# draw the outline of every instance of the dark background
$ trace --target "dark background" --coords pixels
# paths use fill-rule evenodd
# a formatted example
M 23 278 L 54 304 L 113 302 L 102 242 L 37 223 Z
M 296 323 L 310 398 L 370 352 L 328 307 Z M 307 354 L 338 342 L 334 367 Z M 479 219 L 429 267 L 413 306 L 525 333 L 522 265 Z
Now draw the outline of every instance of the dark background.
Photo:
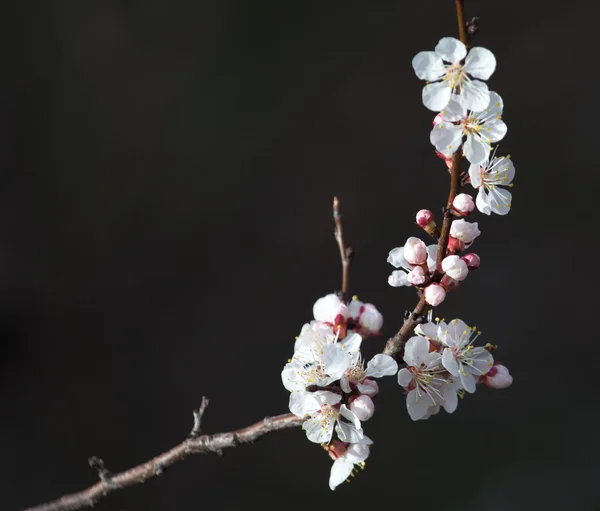
M 387 251 L 420 232 L 413 224 L 415 212 L 424 206 L 438 212 L 447 194 L 447 173 L 428 141 L 432 115 L 420 102 L 422 85 L 411 70 L 411 57 L 457 31 L 453 1 L 123 1 L 4 1 L 1 8 L 0 137 L 0 509 L 16 510 L 81 489 L 97 480 L 86 458 L 100 455 L 114 472 L 142 462 L 185 438 L 202 395 L 212 398 L 204 423 L 206 433 L 232 429 L 287 410 L 288 397 L 279 375 L 315 299 L 340 286 L 339 256 L 332 235 L 331 198 L 341 197 L 348 238 L 358 254 L 351 275 L 352 292 L 384 311 L 386 335 L 398 330 L 403 310 L 416 303 L 412 290 L 388 287 Z M 510 367 L 516 383 L 504 392 L 483 388 L 460 403 L 456 413 L 413 424 L 394 378 L 383 379 L 377 414 L 364 428 L 376 442 L 364 473 L 331 493 L 327 484 L 331 464 L 321 448 L 307 441 L 300 430 L 287 430 L 218 456 L 195 456 L 142 486 L 119 492 L 96 505 L 98 510 L 295 509 L 405 507 L 471 510 L 600 510 L 597 390 L 598 330 L 593 306 L 596 240 L 593 211 L 599 182 L 597 3 L 586 0 L 568 2 L 467 0 L 467 16 L 480 15 L 483 28 L 473 43 L 493 50 L 499 64 L 489 83 L 504 99 L 508 133 L 499 151 L 512 154 L 517 169 L 513 209 L 507 217 L 474 215 L 484 232 L 472 248 L 482 257 L 482 268 L 439 308 L 438 315 L 462 318 L 484 330 L 483 341 L 501 345 L 495 357 Z M 382 349 L 384 338 L 367 342 L 367 355 Z

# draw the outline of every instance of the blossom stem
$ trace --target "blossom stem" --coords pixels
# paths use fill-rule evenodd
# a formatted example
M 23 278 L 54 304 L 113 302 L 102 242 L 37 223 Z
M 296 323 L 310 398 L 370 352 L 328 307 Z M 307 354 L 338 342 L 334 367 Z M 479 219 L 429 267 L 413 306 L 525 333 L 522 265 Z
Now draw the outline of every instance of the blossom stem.
M 346 247 L 343 234 L 342 216 L 339 209 L 339 201 L 337 197 L 334 197 L 333 202 L 333 214 L 335 225 L 334 235 L 339 247 L 342 266 L 342 285 L 340 294 L 340 298 L 343 303 L 347 303 L 349 288 L 349 270 L 353 255 L 352 247 Z
M 290 413 L 266 418 L 250 426 L 235 431 L 202 436 L 190 437 L 169 450 L 146 462 L 122 472 L 113 474 L 109 473 L 95 484 L 79 492 L 64 496 L 54 501 L 29 508 L 24 511 L 72 511 L 93 506 L 96 502 L 114 491 L 142 483 L 151 478 L 162 474 L 166 468 L 185 459 L 189 454 L 204 453 L 213 453 L 222 454 L 222 450 L 253 442 L 269 432 L 298 427 L 302 424 L 302 419 Z
M 460 171 L 460 165 L 462 149 L 458 148 L 453 155 L 450 179 L 450 190 L 444 213 L 444 217 L 438 240 L 438 249 L 436 261 L 436 269 L 432 281 L 439 282 L 444 274 L 439 271 L 442 261 L 446 255 L 448 245 L 450 228 L 453 220 L 452 208 L 453 202 L 460 189 L 461 184 Z M 413 333 L 427 306 L 424 293 L 412 312 L 404 321 L 402 326 L 398 332 L 388 340 L 383 353 L 395 358 L 400 352 Z M 455 0 L 456 9 L 460 40 L 467 46 L 469 41 L 464 11 L 464 0 Z

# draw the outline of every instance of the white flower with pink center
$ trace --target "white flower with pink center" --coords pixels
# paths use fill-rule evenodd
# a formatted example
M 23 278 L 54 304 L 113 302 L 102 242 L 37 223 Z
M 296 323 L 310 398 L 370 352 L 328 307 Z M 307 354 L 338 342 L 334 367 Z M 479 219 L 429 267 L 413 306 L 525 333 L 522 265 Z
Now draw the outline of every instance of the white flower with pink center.
M 454 380 L 446 378 L 447 372 L 441 364 L 441 355 L 436 352 L 430 352 L 430 344 L 426 338 L 418 336 L 412 336 L 405 345 L 404 360 L 408 366 L 398 371 L 398 383 L 408 391 L 406 403 L 408 412 L 411 418 L 416 421 L 424 418 L 429 412 L 431 407 L 442 405 L 448 413 L 453 413 L 457 406 L 457 384 Z
M 331 490 L 335 490 L 336 487 L 348 479 L 355 469 L 357 465 L 363 469 L 365 465 L 365 461 L 369 455 L 369 446 L 373 444 L 370 438 L 364 436 L 360 442 L 347 445 L 341 444 L 334 440 L 333 443 L 335 448 L 329 450 L 330 456 L 335 460 L 331 469 L 329 484 Z
M 353 355 L 353 360 L 340 379 L 340 385 L 343 391 L 347 393 L 352 393 L 352 386 L 356 387 L 360 393 L 368 395 L 373 393 L 373 387 L 369 384 L 364 385 L 365 380 L 375 378 L 394 375 L 398 370 L 397 362 L 390 356 L 383 354 L 376 354 L 367 364 L 366 369 L 361 354 Z
M 292 392 L 290 396 L 289 410 L 299 418 L 310 417 L 302 424 L 308 439 L 313 442 L 322 444 L 331 441 L 334 429 L 341 441 L 351 443 L 358 443 L 364 438 L 363 431 L 359 420 L 354 413 L 344 405 L 339 406 L 341 395 L 327 391 L 318 391 L 314 392 Z
M 355 325 L 353 328 L 354 331 L 365 337 L 372 335 L 377 335 L 381 329 L 383 324 L 383 317 L 382 315 L 373 304 L 367 303 L 366 304 L 354 297 L 353 298 L 348 307 L 350 315 Z
M 491 212 L 501 215 L 506 215 L 510 210 L 512 203 L 512 195 L 510 191 L 501 187 L 512 187 L 512 182 L 515 175 L 515 168 L 509 156 L 503 157 L 496 157 L 493 156 L 480 164 L 471 164 L 469 168 L 470 181 L 473 187 L 479 190 L 476 200 L 476 205 L 479 211 L 490 216 Z
M 432 111 L 441 111 L 446 107 L 453 93 L 460 91 L 461 96 L 469 109 L 478 110 L 485 108 L 489 100 L 489 93 L 487 85 L 479 80 L 487 80 L 494 72 L 496 65 L 496 60 L 492 52 L 484 48 L 474 47 L 468 53 L 466 47 L 460 40 L 450 37 L 445 37 L 440 40 L 434 51 L 422 51 L 413 58 L 412 65 L 418 78 L 431 82 L 424 87 L 422 95 L 424 105 Z
M 442 364 L 450 374 L 460 379 L 461 384 L 467 392 L 471 393 L 475 392 L 477 379 L 488 373 L 493 365 L 493 357 L 489 351 L 482 347 L 474 347 L 473 343 L 479 335 L 475 328 L 470 327 L 463 321 L 459 319 L 454 319 L 447 324 L 441 321 L 438 327 L 438 338 L 444 346 L 442 357 Z

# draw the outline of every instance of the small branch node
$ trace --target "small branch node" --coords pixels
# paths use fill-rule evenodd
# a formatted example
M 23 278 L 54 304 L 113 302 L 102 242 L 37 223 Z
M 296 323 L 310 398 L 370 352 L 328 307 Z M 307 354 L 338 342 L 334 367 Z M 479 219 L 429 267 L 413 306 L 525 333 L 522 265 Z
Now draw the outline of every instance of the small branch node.
M 104 460 L 95 456 L 93 456 L 88 459 L 88 463 L 91 468 L 97 471 L 99 477 L 102 482 L 109 486 L 112 482 L 113 473 L 105 467 Z
M 472 36 L 479 32 L 480 28 L 480 18 L 478 17 L 473 17 L 471 20 L 466 22 L 467 32 L 470 36 Z
M 202 398 L 201 404 L 198 410 L 193 410 L 194 423 L 193 427 L 188 436 L 190 438 L 195 438 L 199 436 L 201 431 L 201 427 L 202 419 L 206 409 L 209 404 L 209 399 L 204 396 Z

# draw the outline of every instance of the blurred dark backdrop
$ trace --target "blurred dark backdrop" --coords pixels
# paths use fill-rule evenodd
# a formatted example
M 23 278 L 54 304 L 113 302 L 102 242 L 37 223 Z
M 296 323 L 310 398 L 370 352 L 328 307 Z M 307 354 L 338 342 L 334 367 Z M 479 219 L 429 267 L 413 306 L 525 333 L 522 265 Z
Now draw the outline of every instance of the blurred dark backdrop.
M 0 404 L 0 509 L 17 510 L 82 488 L 97 480 L 86 459 L 97 454 L 116 472 L 145 460 L 185 438 L 202 395 L 212 398 L 204 423 L 206 433 L 241 427 L 265 416 L 287 412 L 287 396 L 279 374 L 303 322 L 310 320 L 313 301 L 339 286 L 340 267 L 332 232 L 331 198 L 341 197 L 348 237 L 357 253 L 351 277 L 352 291 L 384 311 L 386 335 L 398 330 L 403 310 L 416 302 L 412 291 L 388 287 L 387 251 L 419 233 L 412 216 L 422 206 L 438 211 L 447 195 L 447 177 L 428 140 L 432 114 L 421 105 L 421 82 L 412 74 L 411 57 L 457 31 L 452 0 L 438 1 L 128 1 L 56 1 L 4 1 L 0 10 L 1 57 L 0 92 Z M 114 494 L 96 507 L 101 510 L 289 509 L 412 506 L 467 510 L 600 510 L 595 364 L 600 353 L 593 308 L 596 242 L 592 211 L 598 187 L 598 4 L 584 0 L 566 2 L 467 0 L 467 16 L 481 16 L 482 30 L 473 43 L 493 50 L 499 63 L 489 85 L 503 96 L 509 130 L 500 150 L 512 154 L 517 170 L 513 211 L 505 218 L 476 215 L 483 233 L 474 246 L 483 267 L 438 309 L 447 318 L 458 316 L 484 330 L 484 340 L 501 345 L 496 357 L 510 367 L 516 381 L 508 391 L 481 390 L 461 402 L 456 413 L 413 424 L 407 415 L 401 391 L 392 377 L 383 381 L 376 414 L 365 429 L 376 442 L 366 469 L 352 484 L 328 490 L 329 459 L 297 429 L 273 434 L 257 443 L 216 456 L 196 456 L 146 484 Z M 365 346 L 369 355 L 382 348 L 383 339 Z

